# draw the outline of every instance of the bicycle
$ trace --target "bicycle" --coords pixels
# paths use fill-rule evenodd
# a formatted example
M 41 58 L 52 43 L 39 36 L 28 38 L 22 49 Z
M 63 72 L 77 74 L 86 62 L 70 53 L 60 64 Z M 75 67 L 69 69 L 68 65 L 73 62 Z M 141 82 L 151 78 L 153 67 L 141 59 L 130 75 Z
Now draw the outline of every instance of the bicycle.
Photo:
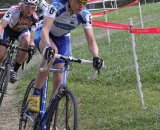
M 4 96 L 7 92 L 8 82 L 9 84 L 10 78 L 10 73 L 13 62 L 13 58 L 14 56 L 15 50 L 21 50 L 29 53 L 30 57 L 31 56 L 30 53 L 31 50 L 29 49 L 24 49 L 21 47 L 16 46 L 14 43 L 15 39 L 5 40 L 7 39 L 0 39 L 0 45 L 5 46 L 7 49 L 8 47 L 7 52 L 3 61 L 0 68 L 0 106 L 1 106 Z M 29 63 L 29 61 L 31 57 L 29 59 L 28 57 L 27 63 L 28 61 Z
M 67 84 L 67 73 L 69 70 L 70 63 L 73 62 L 84 64 L 93 64 L 93 62 L 88 60 L 79 59 L 74 57 L 68 57 L 57 54 L 55 54 L 55 58 L 61 59 L 65 61 L 64 66 L 63 68 L 57 68 L 55 69 L 51 67 L 49 72 L 58 72 L 63 73 L 63 78 L 61 84 L 57 89 L 55 93 L 51 99 L 50 103 L 47 108 L 46 105 L 46 98 L 48 86 L 48 78 L 47 78 L 41 91 L 40 106 L 40 111 L 38 114 L 34 114 L 28 110 L 28 98 L 30 94 L 32 94 L 34 84 L 34 80 L 31 81 L 25 93 L 21 108 L 19 124 L 19 130 L 27 130 L 31 129 L 36 130 L 50 130 L 51 127 L 52 129 L 53 130 L 77 130 L 78 128 L 78 124 L 77 105 L 76 98 L 73 93 L 73 92 L 68 89 Z M 45 71 L 45 67 L 44 67 L 39 70 L 44 71 Z

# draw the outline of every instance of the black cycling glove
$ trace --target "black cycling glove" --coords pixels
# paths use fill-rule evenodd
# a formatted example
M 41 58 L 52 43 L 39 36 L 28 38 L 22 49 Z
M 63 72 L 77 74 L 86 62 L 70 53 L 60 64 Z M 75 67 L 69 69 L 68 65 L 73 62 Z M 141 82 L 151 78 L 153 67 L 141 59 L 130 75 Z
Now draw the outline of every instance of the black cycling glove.
M 43 56 L 46 60 L 50 60 L 53 56 L 54 58 L 55 50 L 50 46 L 46 46 L 46 47 L 43 52 Z
M 97 57 L 93 57 L 93 67 L 96 68 L 94 69 L 99 71 L 101 68 L 103 64 L 103 60 L 101 58 Z
M 27 63 L 29 63 L 32 58 L 32 57 L 36 52 L 36 48 L 34 46 L 30 46 L 28 50 L 28 58 L 26 62 Z

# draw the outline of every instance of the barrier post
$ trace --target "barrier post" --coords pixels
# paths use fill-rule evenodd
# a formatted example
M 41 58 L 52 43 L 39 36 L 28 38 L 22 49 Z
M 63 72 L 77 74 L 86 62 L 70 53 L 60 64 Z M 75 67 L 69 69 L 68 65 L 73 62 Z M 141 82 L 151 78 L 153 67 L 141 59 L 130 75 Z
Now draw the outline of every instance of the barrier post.
M 117 0 L 115 0 L 114 3 L 114 8 L 116 8 L 116 12 L 118 15 L 117 6 L 118 8 L 117 4 Z
M 144 25 L 143 27 L 143 21 L 142 14 L 141 5 L 139 1 L 138 5 L 139 3 L 139 10 L 140 16 L 141 26 L 143 29 Z
M 111 41 L 110 40 L 110 33 L 108 28 L 107 30 L 107 34 L 109 45 Z M 103 9 L 105 13 L 105 0 L 103 0 Z M 106 23 L 108 21 L 107 18 L 106 12 L 104 16 L 105 18 Z
M 140 97 L 141 105 L 142 105 L 142 109 L 145 109 L 144 97 L 143 94 L 141 80 L 140 81 L 139 67 L 137 60 L 136 48 L 135 35 L 132 33 L 131 33 L 132 47 L 133 60 L 134 62 L 136 72 L 137 86 Z M 133 22 L 131 17 L 129 20 L 129 23 L 132 28 L 133 26 Z

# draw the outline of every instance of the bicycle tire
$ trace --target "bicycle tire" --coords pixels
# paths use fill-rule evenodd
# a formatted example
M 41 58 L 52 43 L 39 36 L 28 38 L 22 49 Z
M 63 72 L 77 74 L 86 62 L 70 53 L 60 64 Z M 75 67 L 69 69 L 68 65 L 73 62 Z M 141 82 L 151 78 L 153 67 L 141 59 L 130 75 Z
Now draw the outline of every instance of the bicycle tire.
M 28 104 L 28 99 L 29 95 L 33 94 L 32 93 L 32 91 L 35 81 L 35 79 L 33 79 L 30 83 L 27 88 L 23 99 L 20 113 L 19 124 L 19 130 L 33 130 L 33 126 L 29 120 L 24 115 L 24 110 L 26 113 Z
M 7 90 L 8 84 L 10 80 L 10 75 L 11 65 L 7 63 L 6 62 L 3 69 L 2 67 L 4 66 L 1 67 L 0 74 L 1 75 L 0 78 L 0 90 L 1 88 L 0 97 L 0 106 L 1 106 L 4 96 Z
M 64 94 L 59 94 L 57 95 L 61 97 L 55 100 L 59 100 L 54 102 L 57 102 L 55 107 L 53 106 L 51 106 L 52 110 L 49 114 L 48 122 L 47 125 L 47 129 L 45 130 L 50 130 L 51 127 L 52 129 L 53 130 L 77 130 L 78 128 L 78 116 L 77 105 L 76 98 L 72 92 L 70 90 L 66 89 L 65 89 L 63 93 Z M 62 86 L 61 86 L 62 88 L 64 87 Z

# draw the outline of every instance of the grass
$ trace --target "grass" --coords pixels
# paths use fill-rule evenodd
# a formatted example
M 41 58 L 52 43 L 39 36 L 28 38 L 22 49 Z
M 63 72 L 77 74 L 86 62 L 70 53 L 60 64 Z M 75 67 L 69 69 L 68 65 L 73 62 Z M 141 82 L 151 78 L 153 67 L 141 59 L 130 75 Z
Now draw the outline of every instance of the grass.
M 160 87 L 160 50 L 160 35 L 136 35 L 136 44 L 137 42 L 136 51 L 137 51 L 139 67 L 143 89 L 146 108 L 147 109 L 143 110 L 141 108 L 140 100 L 137 88 L 135 70 L 132 59 L 132 55 L 130 34 L 125 31 L 115 32 L 111 37 L 111 44 L 107 44 L 105 36 L 97 40 L 98 44 L 101 57 L 102 57 L 107 65 L 107 69 L 102 69 L 100 77 L 93 81 L 88 81 L 87 78 L 90 73 L 92 66 L 80 65 L 74 64 L 73 70 L 71 72 L 69 76 L 68 83 L 69 88 L 72 90 L 80 101 L 79 114 L 79 129 L 82 130 L 159 130 L 160 128 Z M 89 53 L 87 48 L 87 44 L 75 45 L 77 46 L 73 45 L 73 55 L 77 57 L 89 59 L 87 57 L 91 57 Z M 158 3 L 154 4 L 147 4 L 142 7 L 144 16 L 149 16 L 158 14 L 160 8 Z M 21 86 L 25 86 L 30 82 L 31 78 L 35 76 L 36 67 L 31 67 L 27 74 L 23 76 L 20 83 L 21 87 L 17 87 L 17 88 L 21 88 L 21 93 L 26 89 Z M 123 9 L 123 12 L 118 11 L 122 20 L 123 21 L 127 21 L 128 17 L 133 15 L 133 19 L 137 17 L 137 15 L 131 14 L 137 11 L 137 6 L 134 6 L 130 12 L 129 9 Z M 145 25 L 146 27 L 155 26 L 159 25 L 160 21 L 156 19 L 151 22 L 146 22 Z M 73 40 L 80 36 L 81 28 L 79 28 L 72 32 Z M 110 14 L 110 19 L 114 21 L 119 20 L 119 17 L 113 13 Z M 96 35 L 101 35 L 97 32 L 102 29 L 95 29 Z
M 75 77 L 78 85 L 79 80 L 84 82 L 80 82 L 78 86 L 74 91 L 82 101 L 80 120 L 82 125 L 81 128 L 86 130 L 87 129 L 93 129 L 125 130 L 138 130 L 136 129 L 144 130 L 158 129 L 159 115 L 158 113 L 159 109 L 159 102 L 160 98 L 158 97 L 159 93 L 158 87 L 159 85 L 159 76 L 157 71 L 159 70 L 159 63 L 157 63 L 158 56 L 159 44 L 143 44 L 137 48 L 138 54 L 140 60 L 139 62 L 143 88 L 146 106 L 147 106 L 147 110 L 142 110 L 140 105 L 138 92 L 136 88 L 136 83 L 134 67 L 132 64 L 132 55 L 130 41 L 129 39 L 124 39 L 130 36 L 125 32 L 119 32 L 110 39 L 115 39 L 108 47 L 108 53 L 104 53 L 105 43 L 103 39 L 99 45 L 101 54 L 103 58 L 106 62 L 108 66 L 107 70 L 102 71 L 100 79 L 97 79 L 97 81 L 90 82 L 83 79 L 84 77 L 87 78 L 87 76 L 82 73 L 86 73 L 85 67 L 80 70 L 81 74 L 81 78 L 79 75 L 76 78 L 75 74 L 70 80 L 74 82 Z M 146 37 L 146 42 L 151 40 Z M 144 40 L 139 38 L 139 42 L 140 41 Z M 73 82 L 73 87 L 76 85 Z M 73 72 L 76 74 L 79 72 Z M 84 57 L 80 55 L 79 57 Z M 86 124 L 84 128 L 84 123 Z M 85 116 L 82 115 L 85 114 Z

